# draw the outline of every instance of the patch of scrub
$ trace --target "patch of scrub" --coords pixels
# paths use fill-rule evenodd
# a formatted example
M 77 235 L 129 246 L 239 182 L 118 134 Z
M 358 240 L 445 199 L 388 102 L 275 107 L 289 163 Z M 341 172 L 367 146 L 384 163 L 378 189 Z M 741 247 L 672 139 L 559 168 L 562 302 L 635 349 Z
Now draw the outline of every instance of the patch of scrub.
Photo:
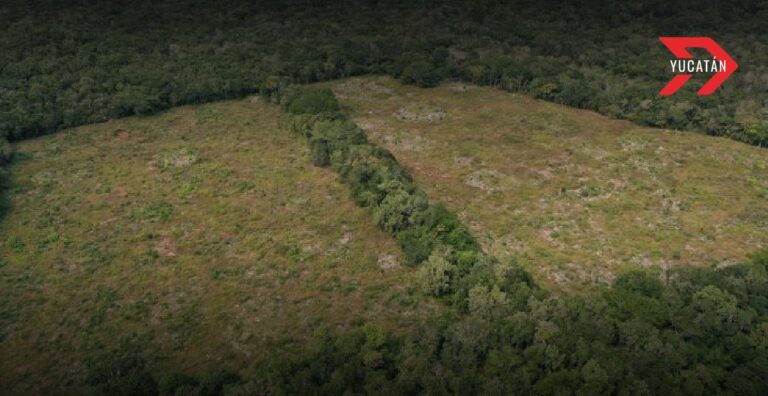
M 17 143 L 18 153 L 36 160 L 15 162 L 12 169 L 14 185 L 7 195 L 11 208 L 0 224 L 0 286 L 4 301 L 0 306 L 0 356 L 14 359 L 0 359 L 0 381 L 11 394 L 47 394 L 26 386 L 46 383 L 48 378 L 66 378 L 74 384 L 84 382 L 71 371 L 87 359 L 90 350 L 138 336 L 145 355 L 159 357 L 158 370 L 170 371 L 178 367 L 195 367 L 205 372 L 221 368 L 221 362 L 210 356 L 221 356 L 241 367 L 277 348 L 283 354 L 299 348 L 320 324 L 340 329 L 368 320 L 393 331 L 408 326 L 400 318 L 425 315 L 437 305 L 407 292 L 414 268 L 399 266 L 400 251 L 395 240 L 376 227 L 368 211 L 357 206 L 332 171 L 311 166 L 304 140 L 281 127 L 281 110 L 277 105 L 248 99 L 177 108 L 153 117 L 130 117 Z
M 352 78 L 347 80 L 346 80 L 339 84 L 334 86 L 334 94 L 339 98 L 349 98 L 350 96 L 365 95 L 373 94 L 374 95 L 389 96 L 394 94 L 394 90 L 379 84 L 375 80 L 368 78 Z
M 408 106 L 401 107 L 393 113 L 393 117 L 400 121 L 413 122 L 437 122 L 442 121 L 446 118 L 447 114 L 443 108 L 439 106 L 421 103 L 416 103 Z
M 200 157 L 188 148 L 180 148 L 156 155 L 155 160 L 160 169 L 186 168 L 198 162 Z
M 492 192 L 506 190 L 516 183 L 516 179 L 510 175 L 506 175 L 492 169 L 480 169 L 467 174 L 463 179 L 464 183 L 469 186 L 487 192 Z

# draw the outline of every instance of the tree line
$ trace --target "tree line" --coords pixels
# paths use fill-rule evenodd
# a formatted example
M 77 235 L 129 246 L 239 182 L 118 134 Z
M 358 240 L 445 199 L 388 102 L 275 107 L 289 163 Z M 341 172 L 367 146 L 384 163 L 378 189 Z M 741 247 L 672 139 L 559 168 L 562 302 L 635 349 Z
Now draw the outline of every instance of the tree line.
M 13 141 L 70 127 L 131 115 L 149 114 L 174 106 L 242 96 L 286 83 L 306 83 L 368 73 L 385 73 L 427 88 L 447 78 L 494 86 L 652 126 L 695 130 L 763 146 L 767 144 L 768 52 L 762 32 L 768 31 L 768 6 L 745 0 L 724 3 L 711 0 L 688 2 L 640 1 L 628 6 L 622 2 L 586 0 L 556 7 L 541 2 L 453 1 L 350 1 L 206 2 L 183 0 L 136 0 L 124 2 L 69 0 L 7 1 L 0 6 L 0 134 Z M 704 35 L 717 39 L 742 67 L 714 96 L 695 96 L 696 81 L 672 97 L 660 98 L 657 93 L 671 76 L 667 62 L 671 56 L 656 39 L 662 35 Z

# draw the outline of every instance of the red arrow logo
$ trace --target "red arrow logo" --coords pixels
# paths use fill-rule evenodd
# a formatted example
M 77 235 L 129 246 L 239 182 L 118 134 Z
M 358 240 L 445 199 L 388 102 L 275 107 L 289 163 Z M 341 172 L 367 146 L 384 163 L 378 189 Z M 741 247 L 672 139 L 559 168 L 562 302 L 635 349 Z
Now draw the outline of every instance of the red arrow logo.
M 709 81 L 707 81 L 697 93 L 699 95 L 710 95 L 727 79 L 736 71 L 738 65 L 713 39 L 706 37 L 659 37 L 660 40 L 677 58 L 690 59 L 694 57 L 685 49 L 690 48 L 703 48 L 710 52 L 718 61 L 724 61 L 727 66 L 724 70 L 716 72 Z M 671 95 L 681 88 L 693 75 L 691 74 L 678 74 L 660 91 L 660 95 L 665 96 Z

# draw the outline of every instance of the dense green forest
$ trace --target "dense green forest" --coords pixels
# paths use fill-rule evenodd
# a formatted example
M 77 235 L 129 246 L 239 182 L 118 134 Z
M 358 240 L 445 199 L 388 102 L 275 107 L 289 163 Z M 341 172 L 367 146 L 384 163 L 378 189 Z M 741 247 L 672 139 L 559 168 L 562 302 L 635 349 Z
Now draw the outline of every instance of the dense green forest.
M 398 240 L 409 263 L 418 266 L 420 292 L 439 298 L 450 309 L 425 321 L 410 335 L 394 335 L 368 323 L 344 334 L 321 328 L 301 358 L 269 357 L 255 377 L 220 371 L 199 379 L 183 373 L 158 373 L 128 342 L 86 363 L 93 388 L 105 394 L 287 394 L 640 394 L 768 394 L 768 252 L 757 252 L 749 262 L 718 268 L 680 267 L 660 276 L 640 269 L 619 275 L 613 286 L 589 296 L 564 295 L 541 289 L 519 265 L 485 255 L 465 225 L 442 205 L 432 204 L 390 152 L 370 144 L 361 129 L 346 118 L 330 90 L 298 89 L 295 85 L 367 73 L 390 73 L 405 82 L 428 87 L 450 78 L 493 86 L 654 126 L 695 130 L 763 146 L 768 143 L 766 45 L 760 32 L 768 32 L 768 3 L 700 1 L 693 5 L 659 1 L 632 3 L 587 1 L 558 6 L 534 2 L 357 2 L 129 1 L 9 1 L 0 6 L 0 134 L 12 141 L 50 133 L 63 128 L 137 114 L 149 114 L 178 105 L 260 93 L 284 105 L 292 130 L 310 144 L 312 164 L 336 170 L 358 204 L 369 208 L 376 223 Z M 697 97 L 692 84 L 672 97 L 660 98 L 657 91 L 669 80 L 668 54 L 657 39 L 660 34 L 713 36 L 742 67 L 714 96 Z M 5 141 L 0 144 L 0 167 L 11 155 Z
M 24 1 L 8 0 L 0 7 L 0 134 L 14 140 L 52 132 L 62 128 L 135 114 L 147 114 L 181 104 L 203 102 L 269 90 L 288 83 L 305 83 L 367 73 L 388 73 L 414 85 L 431 86 L 449 77 L 531 94 L 537 97 L 659 127 L 697 130 L 762 145 L 768 140 L 766 59 L 768 50 L 760 32 L 768 31 L 768 4 L 749 1 L 643 2 L 584 1 L 555 5 L 545 2 L 508 2 L 356 1 L 328 2 L 315 1 L 249 2 L 234 0 L 213 2 L 176 0 L 114 2 L 50 0 Z M 657 93 L 671 77 L 668 60 L 672 57 L 658 40 L 661 35 L 704 35 L 716 39 L 740 64 L 740 70 L 712 96 L 696 97 L 694 81 L 673 97 L 661 98 Z

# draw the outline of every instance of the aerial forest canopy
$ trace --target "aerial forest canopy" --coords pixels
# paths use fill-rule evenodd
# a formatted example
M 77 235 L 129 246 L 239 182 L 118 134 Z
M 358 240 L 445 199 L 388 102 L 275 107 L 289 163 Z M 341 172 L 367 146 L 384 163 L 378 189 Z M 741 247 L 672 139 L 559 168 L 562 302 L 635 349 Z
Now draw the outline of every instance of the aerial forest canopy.
M 568 4 L 489 1 L 210 1 L 168 0 L 106 1 L 6 0 L 0 8 L 0 190 L 11 186 L 15 214 L 26 210 L 19 202 L 34 200 L 28 211 L 3 224 L 0 257 L 0 383 L 18 391 L 131 395 L 390 394 L 766 395 L 768 386 L 768 250 L 731 262 L 622 270 L 608 283 L 581 293 L 547 288 L 513 257 L 497 257 L 487 251 L 467 217 L 431 196 L 403 161 L 374 141 L 327 81 L 368 74 L 392 75 L 402 83 L 430 88 L 448 80 L 491 86 L 645 125 L 717 135 L 764 148 L 768 141 L 768 2 L 579 1 Z M 658 96 L 670 77 L 670 56 L 658 36 L 712 36 L 738 61 L 741 69 L 711 96 L 698 96 L 695 91 L 709 76 L 698 76 L 672 97 Z M 344 302 L 356 294 L 367 316 L 356 316 L 352 324 L 299 309 L 330 295 L 335 299 L 319 301 L 343 319 L 353 315 Z M 248 342 L 268 340 L 259 332 L 281 320 L 306 333 L 299 343 L 288 335 L 259 350 Z M 183 107 L 152 117 L 137 117 L 36 139 L 72 127 L 253 94 L 246 100 Z M 765 198 L 764 178 L 754 177 L 768 162 L 753 160 L 743 177 Z M 768 219 L 752 206 L 740 213 L 768 230 Z M 346 229 L 359 223 L 359 212 L 369 217 L 371 229 L 354 235 Z M 386 326 L 375 319 L 403 314 L 404 327 Z M 10 356 L 19 351 L 39 358 L 23 367 Z M 365 274 L 376 290 L 344 280 Z M 307 234 L 320 240 L 345 231 L 342 236 L 303 246 Z M 207 260 L 249 260 L 246 268 Z M 18 170 L 18 186 L 7 183 L 7 169 Z M 761 148 L 698 135 L 763 153 Z M 402 260 L 373 255 L 396 250 Z M 349 205 L 334 195 L 337 181 Z M 385 272 L 403 264 L 399 279 Z M 77 165 L 51 170 L 51 161 Z M 225 342 L 192 351 L 212 339 Z M 340 261 L 355 267 L 342 276 Z M 633 197 L 624 207 L 646 205 Z M 279 316 L 293 311 L 296 323 Z M 580 199 L 593 198 L 582 188 Z
M 749 1 L 641 2 L 585 1 L 556 4 L 545 2 L 447 1 L 269 1 L 257 2 L 235 1 L 26 1 L 8 0 L 0 7 L 0 134 L 12 141 L 53 132 L 59 129 L 136 114 L 149 114 L 181 104 L 198 103 L 268 91 L 290 83 L 307 83 L 369 73 L 387 73 L 407 83 L 428 87 L 450 78 L 494 86 L 652 126 L 700 131 L 763 146 L 768 139 L 768 123 L 766 119 L 768 46 L 758 33 L 768 30 L 768 4 Z M 673 97 L 661 98 L 657 93 L 670 77 L 669 54 L 657 39 L 660 35 L 710 36 L 719 42 L 740 64 L 740 69 L 714 96 L 695 96 L 696 79 Z

